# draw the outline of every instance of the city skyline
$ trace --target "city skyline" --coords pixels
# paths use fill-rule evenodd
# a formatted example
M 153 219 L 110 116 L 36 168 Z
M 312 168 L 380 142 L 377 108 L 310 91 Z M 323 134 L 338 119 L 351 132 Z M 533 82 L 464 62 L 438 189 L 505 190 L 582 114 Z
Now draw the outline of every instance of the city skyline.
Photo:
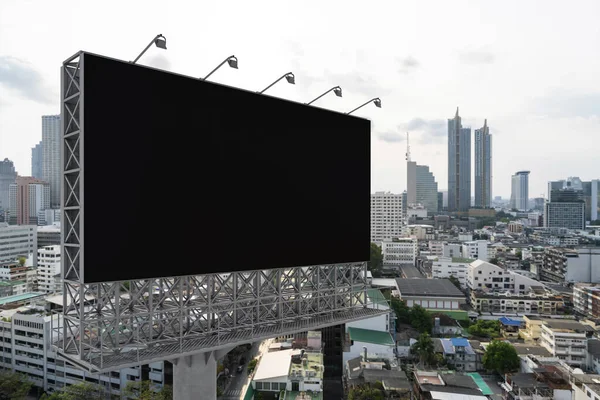
M 479 128 L 486 118 L 494 139 L 493 196 L 510 197 L 511 175 L 518 169 L 531 170 L 530 197 L 547 196 L 547 182 L 574 174 L 587 181 L 598 178 L 593 166 L 594 148 L 588 144 L 600 127 L 597 103 L 600 93 L 600 78 L 595 74 L 600 64 L 596 51 L 600 29 L 592 18 L 600 12 L 599 3 L 582 1 L 577 9 L 565 8 L 558 2 L 544 2 L 545 15 L 539 16 L 538 5 L 513 2 L 482 4 L 437 2 L 433 5 L 389 2 L 374 8 L 354 8 L 345 3 L 310 3 L 301 8 L 275 3 L 259 6 L 242 3 L 234 5 L 238 12 L 228 15 L 232 5 L 190 5 L 186 3 L 110 3 L 102 10 L 86 4 L 75 4 L 34 2 L 36 13 L 30 13 L 31 3 L 9 2 L 0 4 L 0 159 L 10 158 L 21 176 L 31 176 L 31 149 L 41 140 L 40 117 L 59 113 L 59 69 L 63 60 L 81 49 L 125 60 L 133 60 L 153 36 L 161 32 L 167 39 L 167 51 L 151 48 L 138 63 L 190 76 L 204 76 L 229 54 L 239 57 L 239 70 L 218 70 L 209 80 L 254 91 L 265 87 L 284 72 L 294 71 L 297 85 L 278 84 L 269 90 L 269 95 L 305 103 L 337 84 L 343 88 L 343 97 L 324 96 L 313 105 L 344 113 L 374 97 L 382 98 L 382 109 L 369 105 L 355 114 L 372 120 L 372 192 L 384 190 L 400 193 L 407 188 L 405 161 L 402 156 L 407 131 L 412 134 L 414 159 L 429 167 L 443 191 L 447 179 L 446 118 L 457 106 L 461 106 L 464 127 Z M 227 27 L 220 18 L 208 18 L 197 24 L 198 16 L 227 14 Z M 265 16 L 260 25 L 244 16 L 258 12 Z M 432 30 L 423 30 L 422 19 L 437 27 Z M 112 14 L 110 4 L 124 8 L 118 15 Z M 397 15 L 411 15 L 401 24 L 396 24 Z M 31 23 L 38 27 L 37 35 L 27 33 Z M 453 23 L 458 17 L 467 23 L 457 26 Z M 131 28 L 131 15 L 135 15 L 136 30 Z M 113 22 L 108 30 L 103 26 L 108 18 Z M 27 23 L 19 23 L 21 17 L 27 15 Z M 511 12 L 518 4 L 519 14 Z

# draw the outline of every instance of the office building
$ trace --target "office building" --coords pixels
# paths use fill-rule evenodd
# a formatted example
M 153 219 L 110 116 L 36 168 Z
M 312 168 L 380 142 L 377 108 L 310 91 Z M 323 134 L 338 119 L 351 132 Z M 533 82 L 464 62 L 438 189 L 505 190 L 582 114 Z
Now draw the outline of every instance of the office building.
M 585 219 L 590 222 L 595 221 L 599 219 L 600 211 L 600 180 L 596 179 L 588 182 L 583 182 L 582 186 L 583 192 L 583 199 L 585 203 Z
M 581 183 L 573 185 L 569 184 L 571 177 L 568 182 L 562 189 L 553 189 L 550 194 L 549 201 L 545 203 L 544 210 L 544 226 L 548 228 L 585 229 L 585 213 L 586 205 L 583 196 L 583 191 Z
M 43 210 L 50 208 L 50 184 L 32 177 L 17 177 L 16 183 L 10 185 L 9 198 L 9 223 L 19 225 L 37 225 L 38 221 L 38 213 Z
M 385 240 L 401 236 L 401 232 L 403 219 L 402 194 L 396 194 L 381 191 L 371 195 L 371 242 L 376 243 L 380 243 Z
M 50 204 L 52 208 L 60 208 L 61 182 L 60 147 L 61 147 L 61 124 L 60 115 L 51 115 L 47 116 L 42 116 L 42 179 L 50 184 Z
M 43 155 L 42 142 L 40 141 L 36 146 L 32 148 L 31 169 L 31 173 L 32 177 L 42 180 L 43 178 Z
M 471 205 L 471 128 L 462 128 L 461 119 L 458 108 L 457 108 L 455 117 L 448 120 L 448 211 L 468 211 Z
M 529 187 L 529 177 L 530 171 L 519 171 L 514 175 L 512 177 L 512 181 L 511 202 L 510 204 L 511 208 L 516 209 L 520 211 L 528 211 Z
M 438 186 L 434 176 L 429 170 L 429 167 L 424 165 L 417 165 L 417 163 L 413 161 L 407 161 L 407 200 L 409 205 L 414 204 L 420 204 L 424 206 L 429 214 L 438 213 Z
M 14 184 L 16 180 L 17 174 L 15 170 L 13 162 L 6 158 L 2 161 L 0 161 L 0 209 L 7 211 L 9 208 L 9 197 L 10 185 Z
M 564 283 L 586 282 L 591 283 L 600 283 L 600 248 L 581 248 L 577 249 L 559 248 L 545 248 L 540 271 L 540 280 L 549 282 Z
M 55 223 L 44 226 L 38 226 L 37 231 L 37 244 L 38 248 L 55 245 L 61 245 L 61 238 L 60 234 L 61 232 L 60 223 Z
M 418 255 L 418 239 L 414 238 L 393 238 L 395 239 L 384 240 L 381 245 L 383 260 L 383 265 L 414 265 L 416 258 Z
M 489 132 L 486 119 L 482 128 L 476 129 L 474 133 L 475 139 L 475 188 L 475 207 L 483 208 L 487 208 L 491 207 L 492 191 L 492 137 Z
M 34 257 L 33 266 L 37 266 L 37 235 L 36 233 L 37 227 L 30 225 L 10 225 L 4 222 L 5 223 L 0 223 L 0 263 L 13 262 L 20 257 Z
M 438 212 L 443 210 L 444 208 L 444 194 L 443 192 L 439 192 L 437 193 L 438 203 Z

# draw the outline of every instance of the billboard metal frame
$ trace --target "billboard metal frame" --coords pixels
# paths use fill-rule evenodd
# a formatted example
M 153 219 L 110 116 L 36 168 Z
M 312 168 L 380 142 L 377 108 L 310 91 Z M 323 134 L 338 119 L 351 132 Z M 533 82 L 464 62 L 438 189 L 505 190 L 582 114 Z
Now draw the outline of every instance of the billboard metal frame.
M 362 262 L 187 276 L 157 278 L 116 282 L 84 283 L 84 179 L 83 175 L 84 139 L 83 52 L 79 52 L 64 62 L 61 72 L 61 102 L 62 144 L 61 149 L 62 183 L 61 203 L 62 215 L 61 233 L 63 285 L 63 308 L 52 327 L 53 345 L 59 356 L 89 372 L 102 372 L 227 348 L 272 337 L 322 328 L 389 312 L 388 308 L 371 301 L 367 295 L 366 263 Z

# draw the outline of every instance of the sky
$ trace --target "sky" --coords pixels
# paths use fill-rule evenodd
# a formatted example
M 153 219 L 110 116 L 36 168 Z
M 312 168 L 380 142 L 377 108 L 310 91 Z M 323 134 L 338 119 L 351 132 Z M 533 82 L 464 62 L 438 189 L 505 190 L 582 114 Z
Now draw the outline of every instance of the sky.
M 372 121 L 372 191 L 401 192 L 406 189 L 406 132 L 410 133 L 412 160 L 430 167 L 441 191 L 447 189 L 447 122 L 459 107 L 464 126 L 478 129 L 486 118 L 493 138 L 493 196 L 510 197 L 511 175 L 520 170 L 530 170 L 530 197 L 546 195 L 547 181 L 577 176 L 584 180 L 600 178 L 599 148 L 600 114 L 600 2 L 582 0 L 572 3 L 561 1 L 373 1 L 211 1 L 108 1 L 97 2 L 4 0 L 0 1 L 0 158 L 12 159 L 20 176 L 31 174 L 31 148 L 41 140 L 41 115 L 59 114 L 61 62 L 81 50 L 130 61 L 159 33 L 167 38 L 167 51 L 152 46 L 137 63 L 195 77 L 203 77 L 231 54 L 239 59 L 239 70 L 222 67 L 209 79 L 248 90 L 262 90 L 285 72 L 294 72 L 296 84 L 279 83 L 268 90 L 270 95 L 305 103 L 338 84 L 344 92 L 341 98 L 328 94 L 313 105 L 344 113 L 375 97 L 382 99 L 382 109 L 370 104 L 354 113 Z M 115 103 L 115 119 L 124 117 L 126 104 Z

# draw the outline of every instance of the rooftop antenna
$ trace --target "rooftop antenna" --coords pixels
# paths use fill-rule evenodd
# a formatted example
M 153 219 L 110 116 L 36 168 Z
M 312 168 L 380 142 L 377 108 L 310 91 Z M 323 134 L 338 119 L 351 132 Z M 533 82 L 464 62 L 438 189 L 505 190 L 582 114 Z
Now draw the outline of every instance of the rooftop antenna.
M 411 160 L 410 149 L 409 138 L 409 134 L 407 131 L 407 148 L 406 157 L 406 161 L 410 162 Z

